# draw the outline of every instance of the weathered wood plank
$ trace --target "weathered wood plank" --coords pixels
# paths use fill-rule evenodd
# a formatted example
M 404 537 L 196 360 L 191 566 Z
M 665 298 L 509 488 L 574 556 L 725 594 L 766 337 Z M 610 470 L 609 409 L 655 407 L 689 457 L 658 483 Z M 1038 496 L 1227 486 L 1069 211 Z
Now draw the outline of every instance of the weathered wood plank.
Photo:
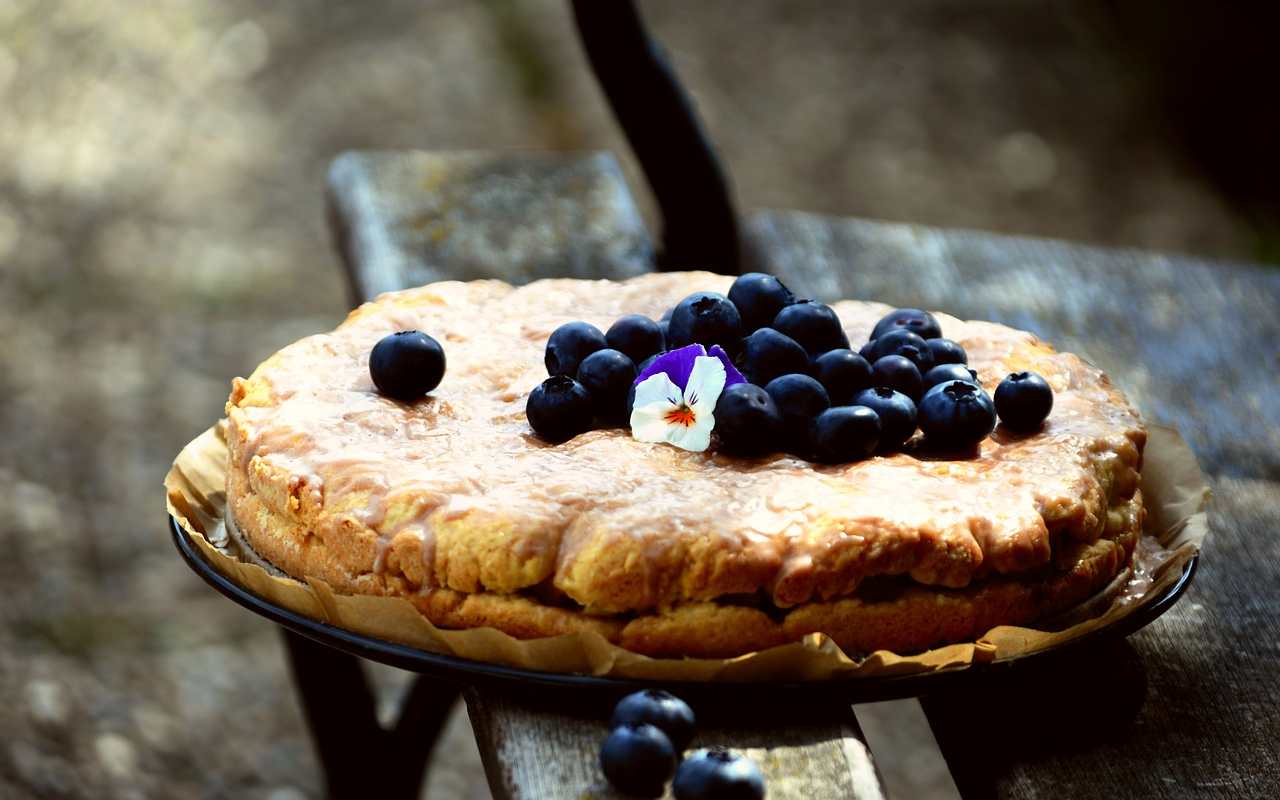
M 960 795 L 919 700 L 914 697 L 895 700 L 855 705 L 854 711 L 865 741 L 872 751 L 877 771 L 882 776 L 885 795 L 896 800 L 956 800 Z
M 797 290 L 822 298 L 859 297 L 945 310 L 959 316 L 994 319 L 1029 329 L 1063 347 L 1085 353 L 1110 373 L 1150 418 L 1177 425 L 1211 476 L 1216 495 L 1201 569 L 1187 597 L 1157 622 L 1113 648 L 1083 653 L 955 694 L 927 698 L 925 706 L 961 792 L 967 797 L 1200 797 L 1273 798 L 1280 792 L 1280 714 L 1274 713 L 1280 698 L 1280 621 L 1280 430 L 1276 346 L 1280 332 L 1280 270 L 981 233 L 948 231 L 788 212 L 764 212 L 752 217 L 745 231 L 754 265 L 788 275 Z
M 503 800 L 540 800 L 544 798 L 621 798 L 604 780 L 597 758 L 598 750 L 608 732 L 607 719 L 610 708 L 604 699 L 594 715 L 565 709 L 545 710 L 494 692 L 467 694 L 468 708 L 494 797 Z M 753 726 L 739 721 L 700 722 L 692 747 L 725 746 L 753 758 L 765 774 L 769 800 L 871 800 L 884 797 L 875 767 L 850 708 L 846 707 L 794 716 L 762 715 Z
M 652 270 L 651 241 L 615 159 L 607 153 L 549 154 L 396 152 L 345 152 L 330 165 L 327 196 L 333 232 L 348 268 L 353 299 L 368 298 L 387 291 L 444 279 L 498 278 L 516 284 L 544 277 L 620 278 Z

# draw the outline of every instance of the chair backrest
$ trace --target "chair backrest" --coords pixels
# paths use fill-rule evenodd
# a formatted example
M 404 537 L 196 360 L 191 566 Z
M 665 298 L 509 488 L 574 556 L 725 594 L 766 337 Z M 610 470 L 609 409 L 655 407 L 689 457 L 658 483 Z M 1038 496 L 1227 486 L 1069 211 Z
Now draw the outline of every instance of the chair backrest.
M 662 216 L 661 248 L 657 258 L 658 269 L 702 268 L 732 274 L 741 272 L 738 224 L 730 182 L 692 103 L 662 47 L 649 35 L 633 1 L 571 0 L 580 40 L 597 79 L 645 175 Z

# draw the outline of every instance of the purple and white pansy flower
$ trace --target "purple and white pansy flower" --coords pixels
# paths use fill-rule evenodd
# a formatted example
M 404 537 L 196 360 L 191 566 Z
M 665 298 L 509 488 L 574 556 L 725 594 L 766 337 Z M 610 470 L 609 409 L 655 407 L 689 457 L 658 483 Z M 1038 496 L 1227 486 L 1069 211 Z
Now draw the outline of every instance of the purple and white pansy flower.
M 720 346 L 714 344 L 709 352 L 699 343 L 661 354 L 634 381 L 635 393 L 630 422 L 633 437 L 640 441 L 669 443 L 686 450 L 700 452 L 708 449 L 715 422 L 713 413 L 723 388 L 746 381 Z

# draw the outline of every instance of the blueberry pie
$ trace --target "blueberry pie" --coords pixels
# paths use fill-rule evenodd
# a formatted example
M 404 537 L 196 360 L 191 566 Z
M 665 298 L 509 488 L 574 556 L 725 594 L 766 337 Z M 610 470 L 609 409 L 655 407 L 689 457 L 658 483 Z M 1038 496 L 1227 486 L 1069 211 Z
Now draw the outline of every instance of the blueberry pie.
M 884 648 L 905 653 L 980 636 L 996 624 L 1031 624 L 1096 594 L 1127 568 L 1145 516 L 1138 482 L 1146 433 L 1137 413 L 1100 370 L 1017 329 L 869 302 L 843 301 L 827 306 L 796 297 L 776 279 L 691 272 L 644 275 L 627 281 L 544 280 L 519 288 L 495 281 L 443 282 L 383 296 L 358 308 L 333 332 L 307 337 L 279 351 L 234 385 L 228 403 L 228 520 L 259 556 L 298 579 L 323 579 L 339 593 L 404 597 L 438 627 L 493 627 L 523 639 L 590 630 L 634 652 L 656 656 L 728 657 L 825 633 L 851 655 Z M 401 331 L 422 332 L 440 347 L 442 373 L 417 382 L 392 361 L 382 382 L 415 390 L 380 393 L 371 376 L 371 348 Z M 925 392 L 919 366 L 963 363 Z M 557 425 L 557 436 L 540 436 L 526 408 Z M 700 436 L 662 436 L 696 424 L 705 426 Z M 726 418 L 722 448 L 712 413 Z

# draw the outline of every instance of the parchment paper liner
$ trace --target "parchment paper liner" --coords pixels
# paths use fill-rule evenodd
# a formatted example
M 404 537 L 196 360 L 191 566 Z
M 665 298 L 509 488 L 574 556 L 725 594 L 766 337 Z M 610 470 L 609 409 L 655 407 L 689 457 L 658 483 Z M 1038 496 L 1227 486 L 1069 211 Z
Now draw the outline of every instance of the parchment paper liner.
M 1199 551 L 1208 532 L 1206 509 L 1209 493 L 1191 451 L 1173 428 L 1150 425 L 1142 475 L 1142 489 L 1148 512 L 1146 529 L 1130 581 L 1102 614 L 1054 632 L 1011 626 L 994 627 L 975 642 L 949 645 L 906 657 L 882 650 L 860 658 L 850 658 L 823 634 L 811 634 L 802 641 L 730 659 L 659 659 L 631 653 L 591 631 L 523 641 L 491 628 L 451 630 L 436 627 L 403 598 L 340 595 L 324 582 L 313 578 L 304 582 L 270 572 L 239 553 L 223 522 L 227 451 L 220 422 L 185 446 L 165 479 L 168 508 L 210 562 L 233 582 L 282 607 L 355 632 L 445 654 L 528 669 L 674 681 L 754 681 L 807 680 L 905 674 L 963 667 L 972 663 L 1011 658 L 1051 647 L 1123 619 L 1175 582 L 1187 561 Z

